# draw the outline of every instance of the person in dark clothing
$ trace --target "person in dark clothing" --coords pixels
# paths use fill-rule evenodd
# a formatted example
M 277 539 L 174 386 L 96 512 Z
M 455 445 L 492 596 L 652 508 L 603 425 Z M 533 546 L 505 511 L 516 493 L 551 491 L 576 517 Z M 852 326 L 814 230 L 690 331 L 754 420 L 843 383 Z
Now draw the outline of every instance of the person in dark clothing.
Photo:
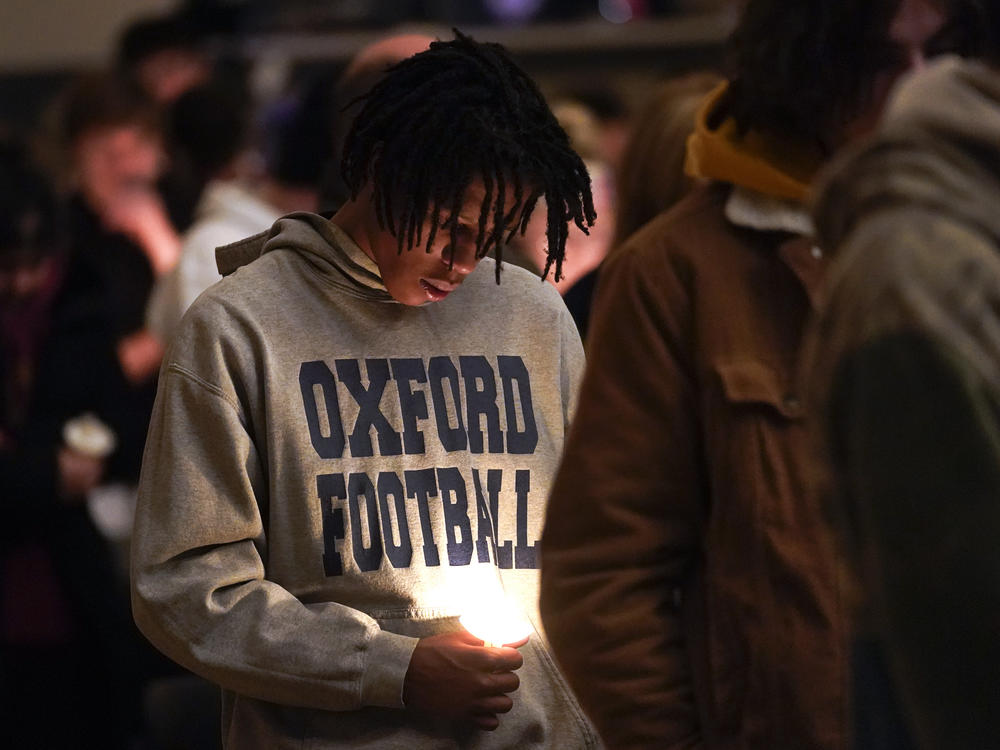
M 62 100 L 60 140 L 68 162 L 72 166 L 75 191 L 70 199 L 69 220 L 70 252 L 76 265 L 86 268 L 94 304 L 103 305 L 110 327 L 108 334 L 117 353 L 118 368 L 112 377 L 117 392 L 115 413 L 109 416 L 122 446 L 114 458 L 113 475 L 131 485 L 137 481 L 142 449 L 155 391 L 155 380 L 162 354 L 162 343 L 145 327 L 146 307 L 156 278 L 171 270 L 179 256 L 180 242 L 155 186 L 162 164 L 159 117 L 154 109 L 113 76 L 84 76 L 70 84 Z
M 130 622 L 122 581 L 108 542 L 99 534 L 87 511 L 86 496 L 107 474 L 112 444 L 107 432 L 102 447 L 100 421 L 109 422 L 115 395 L 111 387 L 118 366 L 105 309 L 86 289 L 96 282 L 87 266 L 74 264 L 63 248 L 54 200 L 47 184 L 31 166 L 22 148 L 5 142 L 0 145 L 0 505 L 5 522 L 0 527 L 0 721 L 10 747 L 125 748 L 139 730 L 138 649 L 140 643 Z M 58 720 L 52 720 L 54 706 L 58 706 Z

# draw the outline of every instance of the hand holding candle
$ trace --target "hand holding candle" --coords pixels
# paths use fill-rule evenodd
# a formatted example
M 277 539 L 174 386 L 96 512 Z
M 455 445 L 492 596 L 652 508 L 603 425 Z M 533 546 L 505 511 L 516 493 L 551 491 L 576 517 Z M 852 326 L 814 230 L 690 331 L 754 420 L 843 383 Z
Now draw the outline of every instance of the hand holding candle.
M 499 726 L 499 715 L 511 710 L 514 701 L 508 694 L 517 690 L 520 680 L 514 672 L 524 664 L 520 653 L 512 648 L 482 648 L 477 637 L 462 630 L 420 638 L 412 655 L 403 685 L 403 701 L 407 709 L 419 711 L 491 731 Z

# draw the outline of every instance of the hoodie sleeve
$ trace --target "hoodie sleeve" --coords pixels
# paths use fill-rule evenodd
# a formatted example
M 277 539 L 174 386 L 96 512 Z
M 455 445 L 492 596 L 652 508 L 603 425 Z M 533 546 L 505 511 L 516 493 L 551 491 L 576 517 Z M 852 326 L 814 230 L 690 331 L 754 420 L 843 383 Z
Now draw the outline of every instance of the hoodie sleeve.
M 135 620 L 144 634 L 163 652 L 187 668 L 229 690 L 270 702 L 330 710 L 353 710 L 365 706 L 402 707 L 402 685 L 416 639 L 384 632 L 368 615 L 334 602 L 304 603 L 267 577 L 264 563 L 267 540 L 260 509 L 270 500 L 262 458 L 247 426 L 249 417 L 230 391 L 176 363 L 164 367 L 146 448 L 132 544 L 132 598 Z
M 587 363 L 577 409 L 548 507 L 542 543 L 541 612 L 545 628 L 561 667 L 609 748 L 700 748 L 700 735 L 692 688 L 690 661 L 673 595 L 697 553 L 701 515 L 696 448 L 698 431 L 688 362 L 684 362 L 684 332 L 690 329 L 689 296 L 679 274 L 665 257 L 649 257 L 636 245 L 614 255 L 602 267 L 587 344 Z
M 584 351 L 577 326 L 567 308 L 561 315 L 561 361 L 562 365 L 561 374 L 561 392 L 563 399 L 564 422 L 567 432 L 577 407 L 579 391 L 584 369 L 585 360 Z

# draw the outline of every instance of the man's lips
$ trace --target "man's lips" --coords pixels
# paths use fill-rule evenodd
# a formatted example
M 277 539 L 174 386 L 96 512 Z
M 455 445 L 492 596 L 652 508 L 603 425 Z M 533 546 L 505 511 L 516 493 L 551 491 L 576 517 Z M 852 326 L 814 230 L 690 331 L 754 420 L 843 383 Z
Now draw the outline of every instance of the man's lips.
M 425 279 L 421 279 L 420 284 L 429 297 L 435 301 L 443 299 L 458 287 L 458 284 L 436 279 L 432 280 Z

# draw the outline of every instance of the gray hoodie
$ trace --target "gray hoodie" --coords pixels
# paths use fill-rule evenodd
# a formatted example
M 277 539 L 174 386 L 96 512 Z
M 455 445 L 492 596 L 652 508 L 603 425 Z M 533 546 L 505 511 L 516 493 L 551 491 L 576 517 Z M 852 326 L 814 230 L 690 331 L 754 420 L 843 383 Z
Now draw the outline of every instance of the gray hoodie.
M 219 250 L 219 265 L 226 278 L 203 294 L 188 312 L 163 365 L 143 466 L 132 549 L 132 594 L 135 619 L 148 638 L 171 658 L 224 688 L 223 735 L 228 746 L 242 748 L 570 748 L 595 746 L 597 740 L 536 631 L 525 648 L 515 706 L 493 733 L 457 729 L 402 707 L 402 683 L 418 637 L 458 628 L 457 619 L 483 591 L 496 601 L 503 591 L 537 625 L 538 546 L 544 506 L 573 408 L 584 355 L 575 327 L 556 291 L 522 269 L 506 266 L 498 288 L 493 260 L 486 259 L 447 300 L 415 308 L 393 302 L 380 281 L 377 267 L 337 226 L 313 214 L 294 214 L 277 221 L 271 232 Z

